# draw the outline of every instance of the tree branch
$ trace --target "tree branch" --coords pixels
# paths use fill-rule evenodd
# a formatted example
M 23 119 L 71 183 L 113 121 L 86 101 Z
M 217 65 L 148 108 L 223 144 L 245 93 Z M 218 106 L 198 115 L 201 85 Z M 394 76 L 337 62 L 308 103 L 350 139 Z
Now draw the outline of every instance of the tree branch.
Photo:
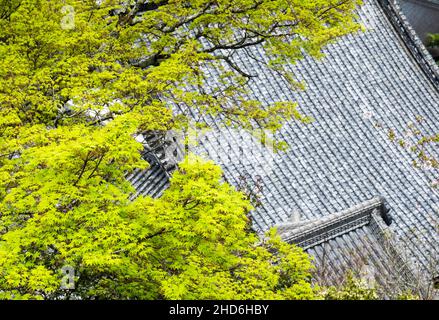
M 76 186 L 78 182 L 79 182 L 83 175 L 86 169 L 87 165 L 89 161 L 89 157 L 91 153 L 91 151 L 90 150 L 87 154 L 86 159 L 84 161 L 78 177 L 76 181 L 74 182 L 73 186 Z

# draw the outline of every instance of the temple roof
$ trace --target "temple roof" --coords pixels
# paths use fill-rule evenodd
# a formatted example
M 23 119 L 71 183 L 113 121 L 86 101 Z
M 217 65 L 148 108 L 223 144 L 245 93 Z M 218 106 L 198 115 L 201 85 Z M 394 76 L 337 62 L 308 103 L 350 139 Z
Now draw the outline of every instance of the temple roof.
M 418 278 L 416 273 L 406 261 L 405 251 L 394 240 L 392 231 L 389 227 L 393 220 L 384 198 L 376 197 L 345 210 L 319 218 L 307 221 L 283 223 L 277 226 L 278 233 L 285 241 L 298 245 L 311 255 L 316 268 L 313 276 L 318 283 L 328 285 L 341 285 L 349 272 L 356 271 L 356 275 L 370 281 L 371 286 L 378 282 L 382 296 L 392 297 L 406 290 L 412 289 L 416 291 L 423 290 L 417 285 Z
M 393 221 L 387 228 L 392 235 L 392 243 L 398 243 L 408 251 L 406 261 L 412 269 L 418 267 L 424 270 L 427 278 L 432 277 L 431 259 L 438 261 L 439 237 L 439 193 L 430 185 L 436 178 L 433 171 L 417 169 L 412 166 L 413 155 L 391 142 L 386 129 L 390 128 L 403 137 L 409 122 L 421 115 L 424 119 L 419 128 L 428 134 L 439 132 L 439 70 L 394 2 L 383 0 L 367 0 L 359 10 L 360 21 L 366 28 L 365 32 L 347 36 L 325 49 L 326 57 L 320 61 L 308 57 L 289 67 L 296 77 L 307 84 L 306 90 L 298 91 L 291 88 L 287 83 L 258 61 L 266 59 L 262 48 L 258 47 L 237 51 L 233 57 L 250 73 L 259 75 L 248 84 L 249 97 L 267 104 L 286 100 L 299 102 L 301 112 L 316 119 L 312 124 L 301 124 L 294 121 L 288 122 L 276 137 L 287 142 L 291 148 L 285 152 L 274 153 L 268 148 L 260 147 L 257 141 L 247 134 L 218 126 L 212 121 L 213 130 L 200 138 L 200 144 L 193 151 L 212 159 L 221 166 L 229 183 L 239 187 L 243 180 L 259 185 L 258 192 L 259 205 L 252 214 L 254 229 L 261 233 L 274 226 L 279 226 L 279 231 L 287 240 L 298 243 L 314 256 L 322 257 L 324 248 L 329 249 L 330 266 L 348 265 L 345 250 L 354 250 L 360 257 L 365 254 L 384 270 L 390 266 L 376 232 L 376 221 L 384 221 L 380 209 L 382 198 L 386 199 Z M 168 171 L 156 165 L 156 171 L 137 172 L 130 177 L 141 194 L 159 195 L 167 185 Z M 339 222 L 345 230 L 326 238 L 325 224 L 336 226 Z M 323 239 L 315 242 L 310 234 Z M 372 209 L 363 210 L 366 202 Z M 311 244 L 300 240 L 303 235 Z M 338 267 L 331 267 L 333 275 Z M 358 219 L 348 215 L 359 214 Z

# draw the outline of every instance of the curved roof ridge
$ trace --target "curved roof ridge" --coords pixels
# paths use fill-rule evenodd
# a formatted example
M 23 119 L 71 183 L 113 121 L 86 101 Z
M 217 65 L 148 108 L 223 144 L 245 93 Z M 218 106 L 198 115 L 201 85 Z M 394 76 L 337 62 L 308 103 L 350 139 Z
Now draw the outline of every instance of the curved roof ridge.
M 365 201 L 345 210 L 316 219 L 295 223 L 284 223 L 277 225 L 277 230 L 280 235 L 285 241 L 296 244 L 305 249 L 305 250 L 342 235 L 367 225 L 371 222 L 373 213 L 378 213 L 389 225 L 391 220 L 382 215 L 388 212 L 385 208 L 386 203 L 383 197 L 375 197 Z
M 377 0 L 391 23 L 420 67 L 437 90 L 439 91 L 439 68 L 429 53 L 406 17 L 397 1 L 393 0 Z

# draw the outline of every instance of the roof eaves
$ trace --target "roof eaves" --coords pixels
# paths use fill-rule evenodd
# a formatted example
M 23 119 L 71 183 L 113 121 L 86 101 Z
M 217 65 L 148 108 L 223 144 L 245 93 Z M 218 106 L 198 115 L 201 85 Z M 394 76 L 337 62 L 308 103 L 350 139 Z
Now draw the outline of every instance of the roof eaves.
M 427 50 L 404 14 L 399 4 L 394 0 L 377 0 L 391 23 L 405 44 L 409 51 L 433 85 L 439 92 L 439 68 Z

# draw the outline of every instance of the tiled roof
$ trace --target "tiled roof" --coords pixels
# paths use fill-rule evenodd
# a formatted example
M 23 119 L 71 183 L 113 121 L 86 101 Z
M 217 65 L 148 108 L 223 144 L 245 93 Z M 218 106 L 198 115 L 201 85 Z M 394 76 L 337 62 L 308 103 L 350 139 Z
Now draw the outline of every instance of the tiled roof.
M 183 159 L 182 152 L 176 142 L 176 138 L 170 132 L 163 134 L 152 132 L 147 135 L 139 135 L 136 139 L 144 145 L 144 152 L 143 157 L 150 165 L 149 169 L 143 170 L 137 169 L 126 177 L 133 185 L 137 191 L 130 197 L 133 199 L 140 195 L 147 195 L 158 198 L 169 185 L 169 179 L 172 172 L 176 167 L 179 160 Z
M 419 40 L 396 9 L 386 0 L 366 0 L 359 12 L 360 19 L 368 31 L 346 37 L 325 49 L 326 56 L 321 62 L 308 57 L 290 67 L 298 79 L 306 82 L 306 91 L 295 91 L 282 79 L 256 60 L 266 60 L 261 47 L 237 51 L 234 57 L 248 72 L 259 75 L 249 83 L 250 97 L 266 104 L 283 100 L 297 101 L 302 112 L 313 117 L 315 122 L 307 125 L 291 122 L 286 124 L 277 137 L 291 145 L 288 151 L 275 154 L 261 147 L 249 136 L 232 130 L 218 127 L 204 136 L 195 151 L 212 159 L 223 167 L 227 181 L 238 186 L 244 177 L 263 182 L 258 194 L 260 203 L 252 215 L 254 228 L 260 232 L 276 225 L 288 223 L 292 216 L 304 221 L 317 221 L 322 218 L 355 206 L 378 195 L 385 198 L 392 209 L 393 222 L 389 229 L 395 236 L 395 240 L 405 245 L 413 264 L 418 265 L 425 270 L 439 248 L 439 194 L 429 185 L 434 177 L 431 171 L 415 169 L 411 164 L 412 155 L 390 142 L 385 128 L 391 128 L 403 136 L 408 123 L 420 115 L 426 120 L 419 125 L 427 133 L 439 132 L 439 72 Z M 343 256 L 338 248 L 360 249 L 360 253 L 368 251 L 367 239 L 376 239 L 369 222 L 321 244 L 308 248 L 308 252 L 318 256 L 325 245 L 330 247 L 336 261 L 342 264 Z M 148 177 L 134 182 L 144 195 L 150 181 Z M 386 263 L 380 258 L 382 252 L 371 246 L 371 256 L 385 268 Z M 160 184 L 155 184 L 153 194 L 158 194 Z
M 317 246 L 323 243 L 368 225 L 371 223 L 373 214 L 380 216 L 380 220 L 386 217 L 387 225 L 391 224 L 391 217 L 384 208 L 385 204 L 383 199 L 377 197 L 352 207 L 346 210 L 319 218 L 302 222 L 288 222 L 277 225 L 278 232 L 285 241 L 292 243 L 296 243 L 306 250 Z
M 313 277 L 321 284 L 341 284 L 349 271 L 356 270 L 359 275 L 380 285 L 381 295 L 389 297 L 394 296 L 405 289 L 419 289 L 417 284 L 418 280 L 410 265 L 406 264 L 404 253 L 394 242 L 392 238 L 392 232 L 389 228 L 393 220 L 384 199 L 377 197 L 337 213 L 331 214 L 324 217 L 304 222 L 290 222 L 277 225 L 278 232 L 285 241 L 297 244 L 312 256 L 316 269 Z

